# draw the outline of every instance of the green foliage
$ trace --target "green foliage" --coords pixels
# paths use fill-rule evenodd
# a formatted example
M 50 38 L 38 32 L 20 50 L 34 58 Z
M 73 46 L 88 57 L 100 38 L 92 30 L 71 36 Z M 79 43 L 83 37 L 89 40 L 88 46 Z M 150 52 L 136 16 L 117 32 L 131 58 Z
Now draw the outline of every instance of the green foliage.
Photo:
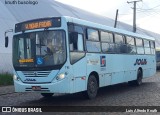
M 6 73 L 2 74 L 0 74 L 0 86 L 9 85 L 13 85 L 13 75 Z

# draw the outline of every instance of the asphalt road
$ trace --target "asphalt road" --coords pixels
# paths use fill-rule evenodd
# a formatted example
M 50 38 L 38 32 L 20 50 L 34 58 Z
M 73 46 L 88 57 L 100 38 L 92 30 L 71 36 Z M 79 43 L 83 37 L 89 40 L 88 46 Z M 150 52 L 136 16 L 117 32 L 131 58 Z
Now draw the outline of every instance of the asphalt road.
M 135 86 L 130 86 L 126 83 L 110 86 L 102 88 L 99 89 L 98 94 L 96 98 L 92 100 L 88 100 L 80 93 L 64 95 L 60 94 L 55 95 L 51 98 L 47 99 L 42 97 L 39 93 L 11 93 L 4 95 L 0 95 L 0 106 L 159 106 L 160 104 L 160 72 L 156 72 L 158 73 L 153 77 L 149 78 L 143 80 L 143 84 L 139 87 Z

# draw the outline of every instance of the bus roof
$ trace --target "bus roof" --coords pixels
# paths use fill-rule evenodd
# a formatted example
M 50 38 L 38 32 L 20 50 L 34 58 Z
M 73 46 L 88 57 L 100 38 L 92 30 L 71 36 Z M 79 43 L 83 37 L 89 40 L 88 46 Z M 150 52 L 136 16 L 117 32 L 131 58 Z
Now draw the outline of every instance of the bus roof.
M 102 30 L 106 31 L 113 32 L 126 35 L 134 37 L 143 38 L 143 39 L 152 40 L 154 41 L 155 40 L 154 38 L 149 36 L 143 35 L 136 33 L 135 33 L 121 29 L 115 28 L 108 26 L 92 22 L 81 19 L 76 18 L 68 16 L 60 16 L 63 18 L 65 18 L 67 22 L 70 22 L 86 26 L 93 28 L 101 29 Z M 18 31 L 20 31 L 19 29 L 23 29 L 21 27 L 19 28 L 19 26 L 22 26 L 22 24 L 34 21 L 40 20 L 55 19 L 53 18 L 57 19 L 61 18 L 59 17 L 47 17 L 45 18 L 41 18 L 29 20 L 21 22 L 16 24 L 17 29 L 18 28 Z
M 92 22 L 76 18 L 67 16 L 61 16 L 63 17 L 69 22 L 70 22 L 82 25 L 87 26 L 94 28 L 100 29 L 108 31 L 117 33 L 127 35 L 129 36 L 141 38 L 149 40 L 154 40 L 152 41 L 156 40 L 154 38 L 149 36 L 143 35 L 136 33 L 135 33 L 128 31 L 120 29 L 115 28 L 108 26 Z

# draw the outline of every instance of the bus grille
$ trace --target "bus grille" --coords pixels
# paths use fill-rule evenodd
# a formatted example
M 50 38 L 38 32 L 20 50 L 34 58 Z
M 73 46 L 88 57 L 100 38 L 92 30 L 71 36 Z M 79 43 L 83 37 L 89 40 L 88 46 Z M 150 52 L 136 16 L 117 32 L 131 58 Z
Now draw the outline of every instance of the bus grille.
M 25 77 L 47 77 L 50 73 L 52 71 L 25 71 L 21 72 L 23 73 Z

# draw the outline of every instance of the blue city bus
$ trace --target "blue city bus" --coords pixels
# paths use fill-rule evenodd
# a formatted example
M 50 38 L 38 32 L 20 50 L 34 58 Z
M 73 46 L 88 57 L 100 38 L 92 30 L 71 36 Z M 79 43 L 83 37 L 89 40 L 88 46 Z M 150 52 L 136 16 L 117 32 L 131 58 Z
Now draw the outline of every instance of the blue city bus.
M 16 24 L 15 27 L 13 39 L 13 54 L 14 80 L 15 92 L 34 92 L 41 93 L 45 97 L 51 97 L 55 93 L 66 93 L 70 94 L 72 93 L 81 92 L 85 93 L 88 98 L 91 99 L 95 98 L 97 94 L 99 88 L 102 87 L 116 84 L 126 82 L 133 85 L 133 84 L 138 86 L 142 84 L 142 79 L 147 78 L 153 76 L 156 72 L 155 44 L 155 39 L 151 37 L 115 28 L 114 28 L 84 20 L 66 16 L 60 17 L 54 17 L 31 20 Z M 6 44 L 8 44 L 8 40 L 6 36 Z

